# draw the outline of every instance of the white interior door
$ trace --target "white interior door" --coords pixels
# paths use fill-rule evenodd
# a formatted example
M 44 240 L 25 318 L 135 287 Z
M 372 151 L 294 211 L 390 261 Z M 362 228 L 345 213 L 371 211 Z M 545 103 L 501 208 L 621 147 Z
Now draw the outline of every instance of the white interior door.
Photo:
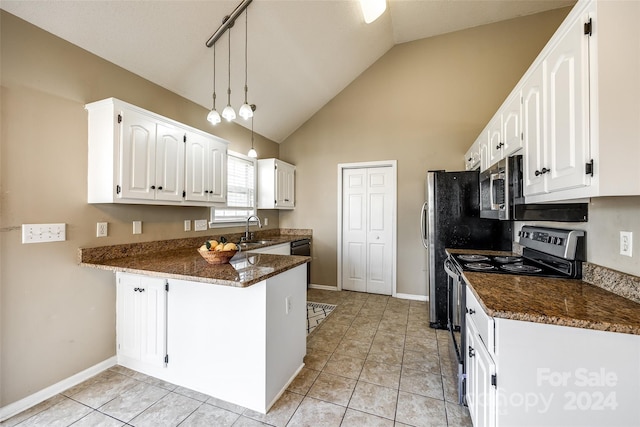
M 342 206 L 342 288 L 348 290 L 391 295 L 393 291 L 393 239 L 395 192 L 392 167 L 370 167 L 372 168 L 343 169 Z

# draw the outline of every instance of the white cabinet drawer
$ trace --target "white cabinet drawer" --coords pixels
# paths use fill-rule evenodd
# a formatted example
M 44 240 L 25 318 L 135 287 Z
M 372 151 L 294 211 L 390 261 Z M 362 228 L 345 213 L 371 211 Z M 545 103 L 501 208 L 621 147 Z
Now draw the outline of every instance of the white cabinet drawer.
M 466 307 L 467 319 L 470 319 L 474 324 L 479 337 L 486 347 L 490 354 L 494 355 L 495 349 L 494 342 L 494 322 L 493 318 L 487 315 L 471 290 L 467 287 L 466 294 Z

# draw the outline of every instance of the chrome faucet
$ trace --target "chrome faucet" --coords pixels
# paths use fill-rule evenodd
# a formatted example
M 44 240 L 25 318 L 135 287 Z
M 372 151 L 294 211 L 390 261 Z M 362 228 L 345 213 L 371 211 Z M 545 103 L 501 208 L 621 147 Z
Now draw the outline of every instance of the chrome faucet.
M 251 240 L 251 234 L 249 231 L 250 219 L 255 218 L 258 222 L 258 227 L 260 228 L 262 227 L 260 219 L 256 215 L 252 215 L 247 218 L 246 223 L 246 229 L 245 234 L 241 240 L 243 241 L 247 241 Z

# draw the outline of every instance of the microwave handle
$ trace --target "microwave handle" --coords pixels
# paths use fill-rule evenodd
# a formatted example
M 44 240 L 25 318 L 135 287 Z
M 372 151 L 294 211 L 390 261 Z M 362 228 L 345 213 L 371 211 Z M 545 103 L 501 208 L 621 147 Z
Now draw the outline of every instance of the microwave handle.
M 489 179 L 490 183 L 489 196 L 489 205 L 492 210 L 493 210 L 495 206 L 494 199 L 494 181 L 495 174 L 491 174 Z
M 421 240 L 423 245 L 425 249 L 428 249 L 427 242 L 427 229 L 425 229 L 429 226 L 426 224 L 426 214 L 428 201 L 425 201 L 422 206 L 420 223 L 421 231 Z

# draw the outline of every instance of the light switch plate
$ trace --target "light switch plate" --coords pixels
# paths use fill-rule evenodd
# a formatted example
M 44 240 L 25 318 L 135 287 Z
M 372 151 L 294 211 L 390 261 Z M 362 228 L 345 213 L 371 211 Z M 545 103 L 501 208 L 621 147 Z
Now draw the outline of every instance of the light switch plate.
M 133 221 L 133 234 L 142 234 L 142 222 L 140 221 Z
M 194 223 L 195 223 L 194 227 L 195 231 L 206 231 L 207 229 L 207 220 L 205 219 L 201 219 L 203 220 L 195 220 Z
M 55 224 L 22 224 L 22 244 L 31 243 L 40 243 L 45 242 L 66 241 L 66 224 L 62 223 Z
M 184 220 L 184 231 L 191 231 L 191 220 Z

